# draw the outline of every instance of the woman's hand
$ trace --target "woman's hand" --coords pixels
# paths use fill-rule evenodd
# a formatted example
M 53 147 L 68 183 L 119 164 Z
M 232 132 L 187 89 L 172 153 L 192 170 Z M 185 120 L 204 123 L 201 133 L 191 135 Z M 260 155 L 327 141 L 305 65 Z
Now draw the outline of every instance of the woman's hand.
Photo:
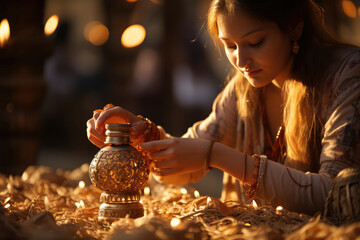
M 205 170 L 205 159 L 206 151 L 209 141 L 204 139 L 182 138 L 171 138 L 173 139 L 168 139 L 148 142 L 140 144 L 140 148 L 144 150 L 149 151 L 148 156 L 151 161 L 151 168 L 154 174 L 161 176 L 167 176 L 177 174 L 182 174 Z
M 87 137 L 92 143 L 100 148 L 104 146 L 105 136 L 105 124 L 114 123 L 131 123 L 130 136 L 131 141 L 136 139 L 140 135 L 143 133 L 147 126 L 146 122 L 136 116 L 130 112 L 121 107 L 112 105 L 113 104 L 108 104 L 102 109 L 95 110 L 92 118 L 87 121 Z

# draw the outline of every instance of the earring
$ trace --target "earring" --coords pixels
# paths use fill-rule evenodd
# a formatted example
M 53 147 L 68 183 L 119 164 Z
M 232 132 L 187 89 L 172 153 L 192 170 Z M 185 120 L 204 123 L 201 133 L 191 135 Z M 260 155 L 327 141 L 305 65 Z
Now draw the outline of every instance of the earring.
M 292 46 L 292 50 L 293 54 L 297 55 L 299 51 L 300 47 L 297 41 L 294 41 L 293 45 Z

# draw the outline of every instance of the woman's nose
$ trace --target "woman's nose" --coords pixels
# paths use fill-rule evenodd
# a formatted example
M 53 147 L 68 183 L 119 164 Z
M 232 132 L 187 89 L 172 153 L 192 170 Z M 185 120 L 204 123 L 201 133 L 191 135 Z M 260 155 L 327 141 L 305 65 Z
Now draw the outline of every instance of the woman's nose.
M 236 63 L 237 67 L 241 68 L 245 68 L 245 66 L 249 65 L 250 59 L 244 50 L 243 50 L 239 48 L 238 48 L 236 52 Z

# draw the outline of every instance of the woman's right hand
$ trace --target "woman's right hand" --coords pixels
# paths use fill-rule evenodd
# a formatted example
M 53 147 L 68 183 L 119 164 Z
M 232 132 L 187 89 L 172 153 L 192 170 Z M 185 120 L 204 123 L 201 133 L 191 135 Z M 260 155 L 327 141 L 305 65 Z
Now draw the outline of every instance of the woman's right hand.
M 114 123 L 131 123 L 130 136 L 130 140 L 135 144 L 140 144 L 135 141 L 146 129 L 147 125 L 141 118 L 137 117 L 132 113 L 118 106 L 115 106 L 111 104 L 107 104 L 102 110 L 100 109 L 95 110 L 92 118 L 87 121 L 87 137 L 92 143 L 100 148 L 104 146 L 105 136 L 105 124 Z

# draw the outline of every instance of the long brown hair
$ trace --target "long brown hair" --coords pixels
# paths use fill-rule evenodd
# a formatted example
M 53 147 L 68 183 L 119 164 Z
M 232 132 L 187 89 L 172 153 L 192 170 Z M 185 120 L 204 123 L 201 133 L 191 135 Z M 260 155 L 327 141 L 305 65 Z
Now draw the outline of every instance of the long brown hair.
M 291 33 L 296 25 L 302 20 L 304 24 L 302 34 L 298 40 L 300 51 L 295 57 L 291 74 L 290 79 L 286 81 L 282 89 L 284 114 L 283 119 L 285 127 L 285 137 L 287 146 L 287 163 L 299 169 L 316 171 L 320 153 L 321 145 L 320 146 L 321 124 L 318 117 L 318 107 L 320 86 L 325 80 L 327 71 L 326 70 L 332 61 L 332 55 L 334 51 L 327 51 L 331 48 L 347 46 L 332 36 L 326 28 L 323 22 L 323 9 L 311 0 L 219 0 L 213 0 L 208 12 L 208 30 L 215 41 L 218 42 L 218 32 L 217 17 L 219 14 L 234 15 L 238 9 L 244 11 L 257 18 L 276 23 L 283 32 Z M 237 73 L 234 77 L 236 77 L 239 102 L 239 113 L 242 118 L 253 118 L 253 113 L 246 102 L 250 101 L 257 103 L 259 102 L 259 89 L 252 87 L 244 77 Z

